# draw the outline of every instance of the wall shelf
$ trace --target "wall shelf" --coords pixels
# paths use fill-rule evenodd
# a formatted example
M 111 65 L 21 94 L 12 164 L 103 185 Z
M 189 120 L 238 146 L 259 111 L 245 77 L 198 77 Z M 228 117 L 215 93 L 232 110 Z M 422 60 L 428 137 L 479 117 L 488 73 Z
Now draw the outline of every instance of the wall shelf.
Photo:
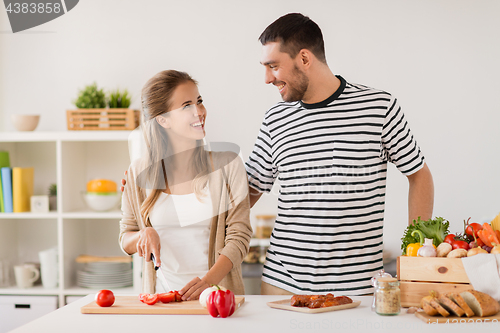
M 33 213 L 29 212 L 23 213 L 25 212 L 21 213 L 0 213 L 0 219 L 54 219 L 58 217 L 58 213 L 56 212 L 42 213 Z
M 74 259 L 82 254 L 105 256 L 124 256 L 118 244 L 119 222 L 122 212 L 118 209 L 106 212 L 94 212 L 86 208 L 81 193 L 85 191 L 87 182 L 92 179 L 101 178 L 113 180 L 119 185 L 125 171 L 130 164 L 128 140 L 131 131 L 79 131 L 41 132 L 0 132 L 0 150 L 9 151 L 11 167 L 34 167 L 34 195 L 46 195 L 49 185 L 55 183 L 58 189 L 57 204 L 58 210 L 45 213 L 0 213 L 0 260 L 10 263 L 10 286 L 0 288 L 0 295 L 57 295 L 60 307 L 66 303 L 66 296 L 83 296 L 98 290 L 77 287 L 76 272 L 78 267 Z M 38 252 L 53 247 L 57 247 L 59 258 L 59 287 L 54 289 L 46 289 L 39 285 L 26 289 L 21 289 L 16 286 L 12 266 L 27 262 L 38 263 Z M 135 263 L 133 287 L 112 289 L 118 293 L 140 293 L 140 267 Z

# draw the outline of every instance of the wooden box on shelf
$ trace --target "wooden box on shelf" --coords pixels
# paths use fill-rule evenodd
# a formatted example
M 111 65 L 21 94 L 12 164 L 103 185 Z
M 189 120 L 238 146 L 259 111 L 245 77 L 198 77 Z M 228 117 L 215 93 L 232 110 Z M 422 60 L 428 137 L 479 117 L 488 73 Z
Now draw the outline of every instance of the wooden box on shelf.
M 401 306 L 405 307 L 420 306 L 420 302 L 423 297 L 429 295 L 429 291 L 433 290 L 439 293 L 460 292 L 473 288 L 468 278 L 460 258 L 419 257 L 399 256 L 397 259 L 397 276 L 400 281 L 401 297 Z
M 67 110 L 67 126 L 68 130 L 132 130 L 138 127 L 140 123 L 140 111 L 129 109 L 78 109 L 76 110 Z

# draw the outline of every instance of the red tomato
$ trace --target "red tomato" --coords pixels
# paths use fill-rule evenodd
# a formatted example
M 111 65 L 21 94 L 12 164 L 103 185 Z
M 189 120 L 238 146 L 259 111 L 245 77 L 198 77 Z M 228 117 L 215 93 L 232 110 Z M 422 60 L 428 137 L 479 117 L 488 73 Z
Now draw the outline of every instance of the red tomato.
M 141 297 L 140 300 L 144 303 L 149 305 L 153 305 L 157 303 L 158 301 L 158 294 L 144 294 L 141 300 Z
M 474 237 L 473 234 L 478 238 L 477 231 L 481 230 L 484 228 L 478 223 L 470 223 L 467 227 L 465 232 L 466 232 L 467 235 Z
M 180 302 L 182 301 L 182 297 L 179 293 L 178 291 L 174 291 L 175 295 L 175 300 L 176 302 Z
M 113 305 L 115 300 L 115 298 L 113 292 L 109 290 L 100 290 L 96 295 L 95 300 L 97 304 L 98 305 L 102 307 L 109 307 Z
M 455 235 L 453 234 L 449 234 L 445 237 L 444 242 L 446 242 L 452 245 L 455 241 L 454 239 Z
M 469 249 L 469 244 L 465 241 L 461 240 L 457 240 L 452 244 L 452 248 L 455 249 L 459 249 L 461 248 L 467 250 Z
M 176 295 L 174 292 L 171 292 L 167 293 L 162 293 L 158 294 L 158 300 L 163 303 L 167 303 L 175 301 L 176 297 Z

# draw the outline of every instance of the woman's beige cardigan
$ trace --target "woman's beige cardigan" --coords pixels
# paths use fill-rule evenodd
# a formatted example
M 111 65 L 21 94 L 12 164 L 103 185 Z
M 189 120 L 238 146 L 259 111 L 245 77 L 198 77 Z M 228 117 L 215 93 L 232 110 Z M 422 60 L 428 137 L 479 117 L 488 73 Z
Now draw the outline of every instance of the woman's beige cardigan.
M 219 284 L 240 295 L 244 294 L 244 288 L 241 270 L 241 263 L 248 252 L 250 239 L 252 235 L 249 214 L 250 208 L 249 201 L 247 175 L 242 160 L 237 154 L 230 152 L 211 152 L 212 171 L 209 177 L 209 185 L 214 213 L 211 223 L 209 246 L 208 267 L 211 268 L 221 253 L 229 258 L 233 265 L 232 269 Z M 140 213 L 140 208 L 146 197 L 145 190 L 136 186 L 137 175 L 144 169 L 144 160 L 138 160 L 129 167 L 126 178 L 127 184 L 123 193 L 122 202 L 122 218 L 120 226 L 119 242 L 122 250 L 126 253 L 123 247 L 123 237 L 126 232 L 138 231 L 150 225 L 149 221 L 144 221 Z M 155 293 L 156 277 L 153 263 L 144 261 L 143 274 L 142 278 L 143 284 L 142 289 L 144 293 Z M 165 262 L 169 258 L 160 258 Z

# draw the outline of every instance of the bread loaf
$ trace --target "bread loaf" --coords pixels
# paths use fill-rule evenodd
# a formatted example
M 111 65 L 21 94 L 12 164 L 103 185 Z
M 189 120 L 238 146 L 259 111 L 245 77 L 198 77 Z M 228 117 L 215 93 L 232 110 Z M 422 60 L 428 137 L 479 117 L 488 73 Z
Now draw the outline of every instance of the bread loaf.
M 437 302 L 436 298 L 432 298 L 430 302 L 430 305 L 435 308 L 438 312 L 440 314 L 444 317 L 445 317 L 449 316 L 449 312 L 444 308 Z
M 438 312 L 430 303 L 433 298 L 432 296 L 425 296 L 427 297 L 423 297 L 421 301 L 421 306 L 425 313 L 431 316 L 434 316 L 438 314 Z
M 475 315 L 482 317 L 485 317 L 494 315 L 500 311 L 500 304 L 488 294 L 474 290 L 469 290 L 460 293 L 460 295 L 465 301 L 470 308 L 474 311 Z
M 440 295 L 437 299 L 437 300 L 442 307 L 452 314 L 454 314 L 459 317 L 463 316 L 465 313 L 463 309 L 458 306 L 458 305 L 445 295 Z
M 463 298 L 458 294 L 454 293 L 450 293 L 446 295 L 446 296 L 456 303 L 465 313 L 467 317 L 471 317 L 474 316 L 474 312 L 472 310 L 467 304 Z

